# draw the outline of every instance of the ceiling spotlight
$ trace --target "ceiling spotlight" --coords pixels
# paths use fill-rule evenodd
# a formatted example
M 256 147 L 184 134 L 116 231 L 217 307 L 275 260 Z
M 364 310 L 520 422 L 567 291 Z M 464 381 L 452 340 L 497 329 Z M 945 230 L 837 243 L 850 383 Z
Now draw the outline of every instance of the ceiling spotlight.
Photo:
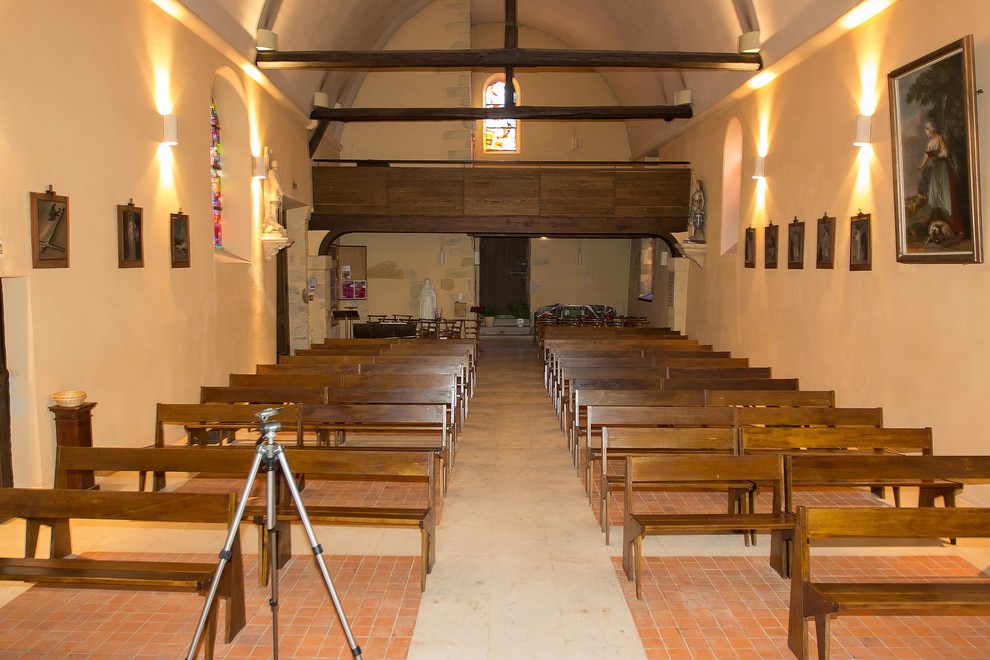
M 740 35 L 738 42 L 738 49 L 740 53 L 758 53 L 761 51 L 760 32 L 756 31 L 747 32 Z
M 261 51 L 273 51 L 278 49 L 278 38 L 277 34 L 270 30 L 258 28 L 256 39 L 256 50 Z

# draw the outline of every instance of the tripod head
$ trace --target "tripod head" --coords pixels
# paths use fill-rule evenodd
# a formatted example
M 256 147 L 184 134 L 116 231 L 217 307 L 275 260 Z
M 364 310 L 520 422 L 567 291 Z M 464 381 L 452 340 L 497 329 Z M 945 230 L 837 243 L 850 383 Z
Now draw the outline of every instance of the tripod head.
M 281 422 L 277 421 L 268 421 L 273 417 L 285 410 L 284 406 L 275 408 L 267 408 L 254 414 L 261 422 L 259 426 L 260 433 L 263 437 L 274 438 L 275 434 L 281 429 Z

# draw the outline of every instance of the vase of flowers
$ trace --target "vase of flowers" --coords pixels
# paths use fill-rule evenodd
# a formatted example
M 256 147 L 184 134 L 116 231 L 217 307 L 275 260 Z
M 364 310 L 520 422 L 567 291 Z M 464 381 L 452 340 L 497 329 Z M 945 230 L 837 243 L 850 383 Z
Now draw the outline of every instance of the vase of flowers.
M 489 310 L 482 306 L 471 306 L 470 311 L 479 315 L 486 327 L 492 327 L 495 321 L 496 315 L 494 310 Z

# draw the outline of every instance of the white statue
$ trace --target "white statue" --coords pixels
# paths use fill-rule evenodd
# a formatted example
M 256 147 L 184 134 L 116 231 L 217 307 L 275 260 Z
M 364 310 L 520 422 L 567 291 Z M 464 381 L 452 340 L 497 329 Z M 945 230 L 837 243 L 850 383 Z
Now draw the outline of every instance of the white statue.
M 426 278 L 419 297 L 420 307 L 419 318 L 424 319 L 433 319 L 436 317 L 437 303 L 437 294 L 432 285 L 431 280 Z
M 284 194 L 284 190 L 281 183 L 279 171 L 279 164 L 277 160 L 272 160 L 270 169 L 268 170 L 266 179 L 268 191 L 267 197 L 268 201 L 267 213 L 265 218 L 263 231 L 267 234 L 279 234 L 285 237 L 286 233 L 285 228 L 281 226 L 279 218 Z

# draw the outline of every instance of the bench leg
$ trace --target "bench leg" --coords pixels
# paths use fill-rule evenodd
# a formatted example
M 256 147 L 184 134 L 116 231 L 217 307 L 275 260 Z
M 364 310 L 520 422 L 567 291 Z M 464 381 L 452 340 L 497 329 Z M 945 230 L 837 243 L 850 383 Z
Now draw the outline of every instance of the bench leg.
M 818 656 L 819 660 L 824 660 L 830 658 L 830 635 L 829 616 L 826 614 L 815 615 Z
M 218 602 L 214 600 L 209 611 L 204 631 L 204 654 L 206 659 L 209 660 L 214 657 L 215 649 L 217 626 L 217 620 Z
M 634 568 L 635 580 L 636 596 L 638 600 L 642 600 L 642 544 L 643 536 L 641 533 L 636 535 L 634 542 Z
M 790 554 L 792 550 L 793 540 L 793 532 L 790 530 L 773 530 L 771 534 L 770 563 L 772 568 L 782 577 L 786 579 L 790 574 Z

